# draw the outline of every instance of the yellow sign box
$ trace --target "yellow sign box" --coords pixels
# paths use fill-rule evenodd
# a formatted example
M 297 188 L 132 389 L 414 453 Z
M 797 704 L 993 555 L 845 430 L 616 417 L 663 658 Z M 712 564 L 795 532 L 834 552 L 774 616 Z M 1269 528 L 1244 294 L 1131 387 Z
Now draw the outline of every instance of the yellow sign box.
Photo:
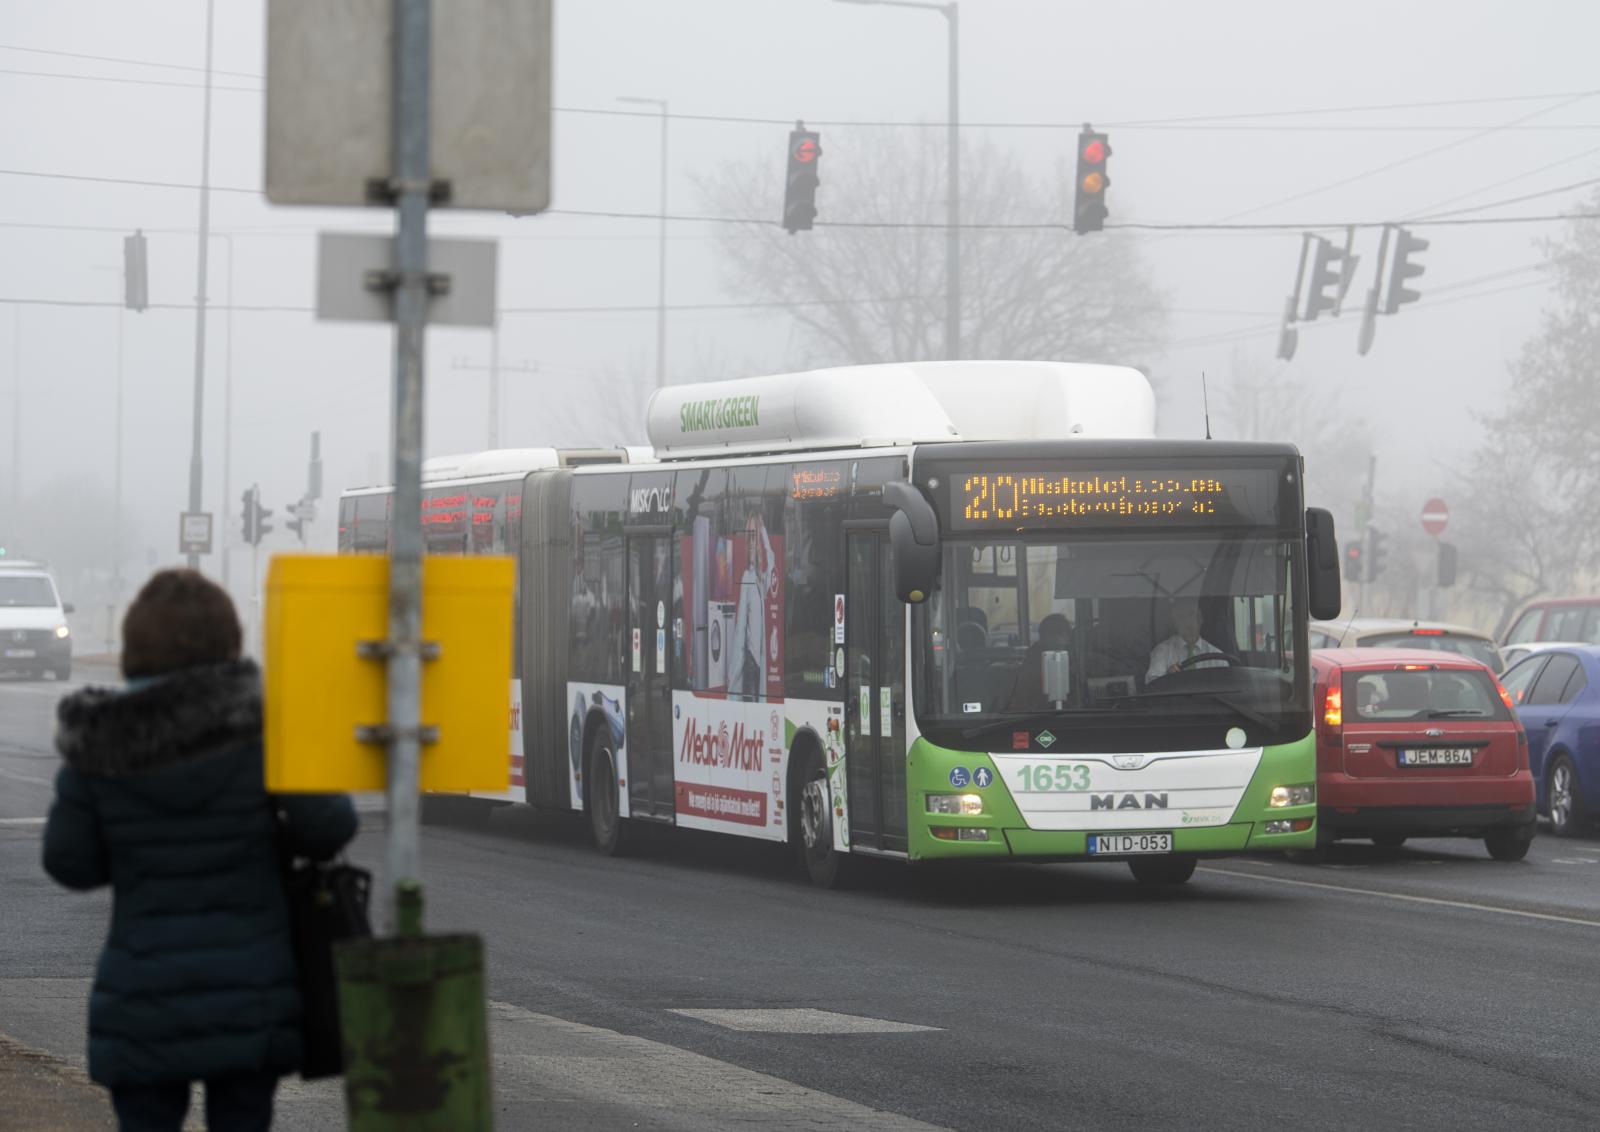
M 360 642 L 381 642 L 387 638 L 388 558 L 378 556 L 277 555 L 271 560 L 265 594 L 265 777 L 269 792 L 379 791 L 386 787 L 387 750 L 383 745 L 361 742 L 356 729 L 386 722 L 385 662 L 357 655 Z M 509 682 L 511 678 L 513 561 L 503 557 L 424 557 L 422 638 L 438 646 L 438 658 L 422 662 L 421 723 L 438 729 L 437 740 L 421 747 L 420 776 L 422 789 L 448 792 L 503 791 L 509 787 Z

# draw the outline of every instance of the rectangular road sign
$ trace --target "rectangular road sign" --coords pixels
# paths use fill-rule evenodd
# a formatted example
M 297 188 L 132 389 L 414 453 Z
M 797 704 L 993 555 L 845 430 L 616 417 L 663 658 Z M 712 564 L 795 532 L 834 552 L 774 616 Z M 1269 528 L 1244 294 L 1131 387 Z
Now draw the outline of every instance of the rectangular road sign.
M 381 556 L 277 555 L 271 560 L 266 588 L 265 630 L 266 786 L 272 792 L 378 791 L 386 787 L 386 746 L 360 740 L 357 729 L 386 720 L 384 661 L 357 656 L 358 643 L 385 639 L 387 631 L 388 558 Z M 421 788 L 444 791 L 503 791 L 508 789 L 513 563 L 509 557 L 437 557 L 423 558 L 423 640 L 438 643 L 439 656 L 422 664 L 422 726 L 437 728 L 437 740 L 421 747 Z
M 394 239 L 388 235 L 319 233 L 317 283 L 317 318 L 338 321 L 392 321 L 392 291 L 369 287 L 369 272 L 388 272 L 393 262 Z M 496 310 L 497 242 L 483 239 L 440 238 L 427 240 L 429 273 L 447 277 L 448 289 L 430 299 L 427 320 L 432 324 L 485 327 L 494 327 Z
M 202 513 L 182 512 L 180 517 L 179 553 L 183 555 L 196 554 L 207 555 L 212 552 L 212 513 Z
M 393 0 L 268 0 L 265 195 L 276 204 L 390 206 L 391 198 L 381 190 L 392 177 L 393 63 Z M 537 212 L 549 206 L 550 187 L 552 0 L 450 0 L 432 5 L 431 168 L 444 193 L 433 203 L 441 207 Z

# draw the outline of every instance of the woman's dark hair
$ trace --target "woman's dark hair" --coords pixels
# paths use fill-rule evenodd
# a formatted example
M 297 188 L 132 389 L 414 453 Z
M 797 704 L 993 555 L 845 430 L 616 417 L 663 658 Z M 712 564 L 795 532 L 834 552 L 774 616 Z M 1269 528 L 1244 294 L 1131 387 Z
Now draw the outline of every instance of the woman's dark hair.
M 121 663 L 123 675 L 129 679 L 161 675 L 184 668 L 225 662 L 239 657 L 243 635 L 232 601 L 224 590 L 195 570 L 168 569 L 157 572 L 145 583 L 125 615 L 122 628 L 123 644 Z

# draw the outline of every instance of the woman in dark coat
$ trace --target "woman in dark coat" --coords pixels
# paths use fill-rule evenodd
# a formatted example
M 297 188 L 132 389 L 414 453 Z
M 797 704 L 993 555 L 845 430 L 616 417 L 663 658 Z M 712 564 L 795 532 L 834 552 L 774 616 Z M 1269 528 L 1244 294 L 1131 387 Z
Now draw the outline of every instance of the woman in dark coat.
M 355 811 L 345 795 L 273 796 L 264 791 L 261 700 L 258 668 L 240 655 L 240 627 L 227 594 L 195 571 L 165 570 L 151 577 L 127 612 L 123 628 L 125 689 L 88 688 L 64 697 L 58 708 L 57 746 L 63 758 L 43 842 L 43 867 L 57 881 L 74 890 L 113 886 L 110 932 L 99 959 L 89 1009 L 89 1076 L 109 1088 L 122 1129 L 180 1129 L 188 1106 L 190 1081 L 205 1081 L 207 1122 L 212 1129 L 267 1129 L 278 1078 L 301 1063 L 300 1002 L 278 857 L 278 839 L 297 856 L 332 857 L 356 832 Z

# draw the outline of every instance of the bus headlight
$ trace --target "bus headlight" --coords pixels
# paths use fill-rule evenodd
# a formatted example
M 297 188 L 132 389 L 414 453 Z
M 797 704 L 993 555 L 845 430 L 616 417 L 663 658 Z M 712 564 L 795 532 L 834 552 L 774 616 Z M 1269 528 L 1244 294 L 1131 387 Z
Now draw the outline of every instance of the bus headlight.
M 1269 799 L 1269 805 L 1274 808 L 1310 804 L 1315 802 L 1315 784 L 1302 784 L 1288 786 L 1280 785 L 1272 788 Z
M 70 630 L 67 625 L 63 624 L 56 627 L 54 631 L 55 636 L 59 639 L 66 639 L 70 634 Z
M 982 796 L 975 794 L 927 794 L 927 812 L 948 815 L 978 815 L 983 813 Z

